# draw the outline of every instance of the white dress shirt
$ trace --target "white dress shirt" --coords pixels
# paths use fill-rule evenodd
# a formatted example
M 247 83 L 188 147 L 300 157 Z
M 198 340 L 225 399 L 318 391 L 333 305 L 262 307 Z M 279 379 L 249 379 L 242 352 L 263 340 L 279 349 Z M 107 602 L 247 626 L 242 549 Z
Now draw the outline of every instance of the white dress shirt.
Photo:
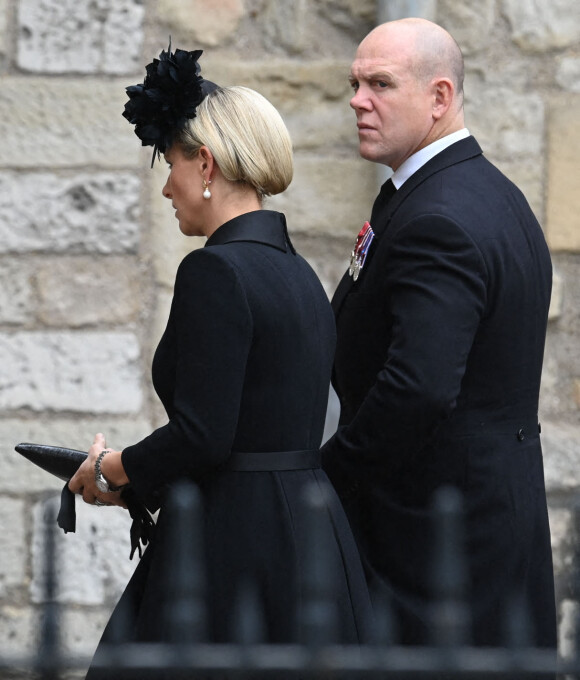
M 441 138 L 416 152 L 403 162 L 399 168 L 394 172 L 391 178 L 397 190 L 404 182 L 432 158 L 449 146 L 454 143 L 471 135 L 466 127 L 462 129 Z

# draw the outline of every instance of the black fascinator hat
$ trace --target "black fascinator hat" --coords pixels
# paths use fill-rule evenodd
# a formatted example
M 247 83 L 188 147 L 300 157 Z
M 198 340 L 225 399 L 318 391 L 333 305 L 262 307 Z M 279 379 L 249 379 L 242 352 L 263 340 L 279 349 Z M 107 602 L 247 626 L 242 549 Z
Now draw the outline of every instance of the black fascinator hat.
M 146 76 L 143 83 L 127 87 L 126 91 L 129 96 L 122 115 L 135 127 L 135 133 L 141 140 L 143 146 L 153 146 L 152 167 L 156 157 L 165 152 L 171 145 L 176 135 L 184 129 L 188 120 L 195 117 L 197 107 L 207 95 L 219 86 L 201 77 L 198 60 L 203 50 L 188 51 L 177 49 L 172 54 L 170 41 L 167 51 L 162 51 L 158 58 L 146 66 Z

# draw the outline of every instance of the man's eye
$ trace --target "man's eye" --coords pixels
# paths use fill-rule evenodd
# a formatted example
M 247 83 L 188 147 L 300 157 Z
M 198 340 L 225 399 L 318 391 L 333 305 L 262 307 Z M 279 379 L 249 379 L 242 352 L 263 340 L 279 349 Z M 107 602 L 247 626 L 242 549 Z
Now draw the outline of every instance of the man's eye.
M 388 83 L 384 81 L 376 81 L 376 85 L 381 88 L 385 88 L 388 87 Z
M 357 92 L 359 88 L 359 83 L 355 81 L 354 81 L 350 83 L 351 87 L 355 93 L 356 92 Z

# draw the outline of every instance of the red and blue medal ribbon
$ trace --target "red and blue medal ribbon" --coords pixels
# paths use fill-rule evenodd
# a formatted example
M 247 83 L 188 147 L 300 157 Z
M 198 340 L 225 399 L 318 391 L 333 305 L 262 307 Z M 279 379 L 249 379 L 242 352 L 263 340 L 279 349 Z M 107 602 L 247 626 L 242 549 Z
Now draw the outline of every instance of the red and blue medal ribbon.
M 368 252 L 370 246 L 375 235 L 369 221 L 365 222 L 358 235 L 351 256 L 350 264 L 348 272 L 350 276 L 352 276 L 354 281 L 356 281 L 364 265 Z

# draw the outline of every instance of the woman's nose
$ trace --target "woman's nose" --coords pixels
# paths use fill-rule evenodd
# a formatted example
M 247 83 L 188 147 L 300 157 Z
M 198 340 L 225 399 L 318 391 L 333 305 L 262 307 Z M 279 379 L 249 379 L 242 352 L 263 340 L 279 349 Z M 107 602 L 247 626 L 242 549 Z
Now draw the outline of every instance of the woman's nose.
M 170 199 L 171 199 L 171 194 L 169 184 L 169 177 L 162 189 L 162 194 L 165 198 Z

